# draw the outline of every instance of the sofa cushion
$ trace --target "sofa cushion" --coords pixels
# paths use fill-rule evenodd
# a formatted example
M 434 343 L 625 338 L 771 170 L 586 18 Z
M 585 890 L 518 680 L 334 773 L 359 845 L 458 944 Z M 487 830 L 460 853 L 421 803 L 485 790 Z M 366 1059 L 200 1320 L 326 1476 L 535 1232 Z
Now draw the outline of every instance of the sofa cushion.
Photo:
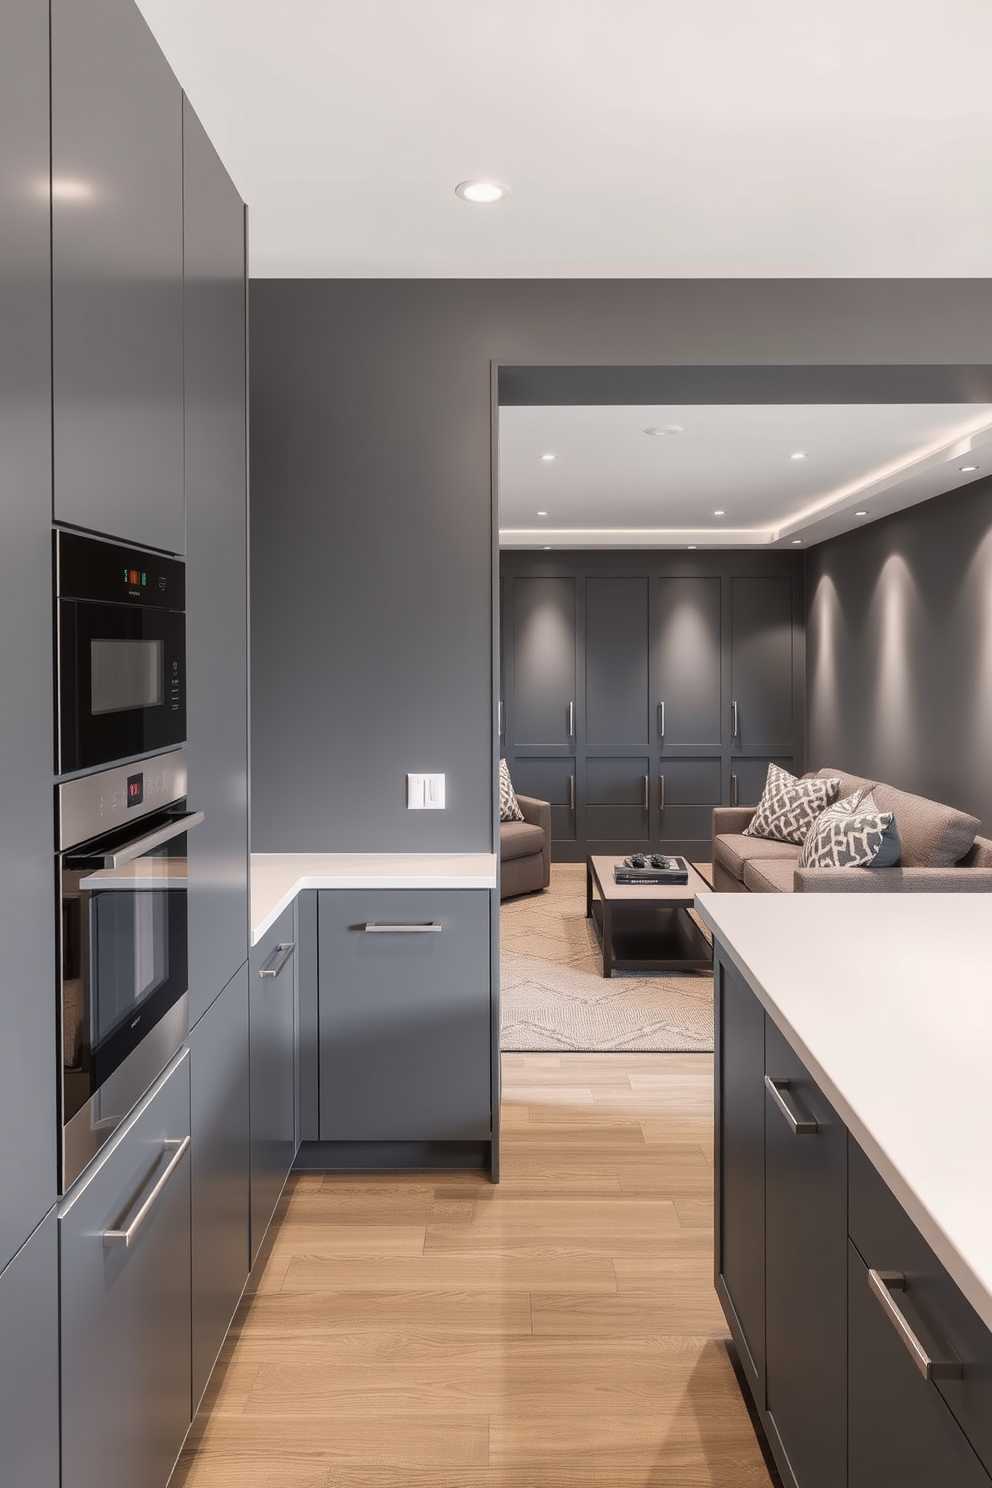
M 892 866 L 898 861 L 901 851 L 901 843 L 893 812 L 879 812 L 871 790 L 860 790 L 827 808 L 812 825 L 800 853 L 799 864 L 801 868 L 823 868 L 832 869 L 880 866 Z
M 844 771 L 830 768 L 823 768 L 816 772 L 817 778 L 830 778 L 839 780 L 839 796 L 843 798 L 865 789 L 874 787 L 876 781 L 850 774 Z
M 978 819 L 955 809 L 880 783 L 874 787 L 873 794 L 879 810 L 894 813 L 902 840 L 901 867 L 950 867 L 965 856 L 974 842 L 980 823 Z
M 501 757 L 499 777 L 500 813 L 500 822 L 522 822 L 524 817 L 516 798 L 511 781 L 507 761 Z
M 802 780 L 773 763 L 769 763 L 764 790 L 751 822 L 745 830 L 745 836 L 766 838 L 802 846 L 812 822 L 838 796 L 839 780 L 824 777 Z
M 544 829 L 534 824 L 520 821 L 518 822 L 502 822 L 500 826 L 500 852 L 504 860 L 517 859 L 534 853 L 539 854 L 543 852 L 545 840 Z
M 779 859 L 754 859 L 745 864 L 744 877 L 745 887 L 752 892 L 758 893 L 781 892 L 793 892 L 796 862 Z
M 718 834 L 714 841 L 714 859 L 736 880 L 743 882 L 746 863 L 753 860 L 786 860 L 793 866 L 797 863 L 800 849 L 795 845 L 768 839 L 754 838 L 738 834 Z

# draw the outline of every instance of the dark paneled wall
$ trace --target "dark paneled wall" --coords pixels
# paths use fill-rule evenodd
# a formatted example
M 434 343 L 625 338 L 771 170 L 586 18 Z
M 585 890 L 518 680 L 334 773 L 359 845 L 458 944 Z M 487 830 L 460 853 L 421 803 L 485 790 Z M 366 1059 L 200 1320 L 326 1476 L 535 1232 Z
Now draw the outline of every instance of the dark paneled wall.
M 967 363 L 975 364 L 975 397 L 983 394 L 992 334 L 992 281 L 523 281 L 261 280 L 251 286 L 253 847 L 257 850 L 487 850 L 491 847 L 494 738 L 492 675 L 491 363 L 748 367 L 860 366 L 856 398 L 872 402 L 891 384 L 871 367 L 957 365 L 968 387 Z M 410 770 L 445 770 L 449 805 L 444 812 L 406 812 L 404 776 Z
M 992 833 L 992 478 L 902 512 L 810 550 L 807 569 L 808 635 L 809 765 L 835 765 L 952 803 L 982 818 L 984 833 Z

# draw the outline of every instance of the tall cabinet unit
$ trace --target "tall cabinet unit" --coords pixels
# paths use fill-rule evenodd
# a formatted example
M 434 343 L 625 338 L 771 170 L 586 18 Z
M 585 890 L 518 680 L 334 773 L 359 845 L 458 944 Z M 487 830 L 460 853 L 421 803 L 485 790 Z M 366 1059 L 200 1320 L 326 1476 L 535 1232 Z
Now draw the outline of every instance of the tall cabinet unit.
M 48 10 L 44 0 L 6 0 L 0 10 L 0 697 L 0 990 L 0 1211 L 0 1270 L 4 1268 L 56 1201 L 57 1054 L 55 1004 L 52 748 L 51 468 L 51 373 L 50 340 Z M 0 1330 L 0 1356 L 14 1345 L 11 1335 Z
M 667 553 L 559 554 L 553 562 L 538 554 L 516 553 L 502 555 L 500 752 L 507 757 L 516 789 L 551 802 L 553 854 L 560 861 L 580 861 L 590 854 L 665 850 L 704 859 L 710 851 L 712 807 L 730 802 L 758 800 L 770 759 L 798 770 L 804 752 L 803 569 L 794 555 L 713 554 L 705 566 Z
M 133 0 L 51 0 L 53 346 L 55 521 L 168 551 L 185 552 L 183 445 L 183 254 L 182 101 L 180 88 Z

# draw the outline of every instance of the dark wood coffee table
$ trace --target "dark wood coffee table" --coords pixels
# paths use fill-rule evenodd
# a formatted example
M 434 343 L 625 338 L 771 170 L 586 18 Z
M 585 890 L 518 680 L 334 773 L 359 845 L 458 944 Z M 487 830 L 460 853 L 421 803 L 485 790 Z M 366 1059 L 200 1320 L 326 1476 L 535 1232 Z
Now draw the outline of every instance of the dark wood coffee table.
M 711 885 L 689 864 L 687 882 L 683 885 L 615 884 L 612 871 L 622 858 L 593 856 L 587 859 L 586 918 L 592 918 L 603 946 L 603 977 L 611 977 L 613 969 L 655 971 L 710 970 L 712 966 L 712 946 L 690 915 L 696 893 L 710 891 Z

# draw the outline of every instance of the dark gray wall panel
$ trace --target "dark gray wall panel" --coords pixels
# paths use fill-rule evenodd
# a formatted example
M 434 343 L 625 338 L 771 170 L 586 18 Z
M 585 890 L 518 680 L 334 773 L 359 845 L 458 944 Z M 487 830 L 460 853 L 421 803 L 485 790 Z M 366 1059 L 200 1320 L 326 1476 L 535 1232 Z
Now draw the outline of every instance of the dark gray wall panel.
M 759 368 L 754 397 L 777 402 L 806 368 L 852 368 L 853 397 L 870 402 L 892 397 L 893 368 L 936 368 L 934 387 L 947 391 L 939 369 L 976 364 L 963 378 L 970 397 L 985 397 L 992 332 L 992 283 L 985 281 L 608 281 L 257 281 L 252 285 L 253 831 L 257 850 L 486 850 L 491 844 L 493 778 L 491 492 L 492 362 L 683 367 L 702 402 L 713 394 L 705 373 Z M 407 813 L 403 778 L 409 769 L 446 769 L 449 806 L 445 812 Z M 839 369 L 829 394 L 841 400 L 847 375 Z M 778 370 L 773 387 L 760 381 L 767 370 Z M 906 388 L 915 400 L 920 380 L 910 378 Z
M 58 1324 L 58 1221 L 53 1209 L 4 1271 L 0 1272 L 0 1482 L 19 1488 L 59 1488 L 59 1347 Z
M 56 1200 L 56 1062 L 52 765 L 51 462 L 49 211 L 44 185 L 48 177 L 48 19 L 43 0 L 5 0 L 0 9 L 0 847 L 0 940 L 4 948 L 0 972 L 0 1130 L 8 1135 L 0 1149 L 0 1267 L 6 1264 Z
M 585 645 L 586 701 L 585 737 L 587 745 L 645 745 L 648 739 L 649 685 L 648 579 L 644 577 L 589 577 L 585 581 Z
M 194 1023 L 248 957 L 247 572 L 245 245 L 243 204 L 189 104 L 184 99 L 185 377 L 185 453 L 188 551 L 187 570 L 189 803 L 206 817 L 189 839 L 190 1020 Z
M 942 496 L 812 549 L 808 556 L 809 767 L 830 764 L 944 801 L 980 817 L 985 835 L 992 834 L 992 491 L 992 480 L 983 479 L 958 492 Z
M 720 577 L 676 576 L 662 578 L 656 585 L 654 627 L 658 639 L 657 698 L 665 704 L 663 748 L 667 750 L 704 745 L 720 746 L 724 737 L 722 699 L 721 585 Z
M 133 0 L 52 0 L 53 349 L 54 353 L 55 519 L 170 551 L 184 552 L 183 438 L 182 125 L 180 88 Z

